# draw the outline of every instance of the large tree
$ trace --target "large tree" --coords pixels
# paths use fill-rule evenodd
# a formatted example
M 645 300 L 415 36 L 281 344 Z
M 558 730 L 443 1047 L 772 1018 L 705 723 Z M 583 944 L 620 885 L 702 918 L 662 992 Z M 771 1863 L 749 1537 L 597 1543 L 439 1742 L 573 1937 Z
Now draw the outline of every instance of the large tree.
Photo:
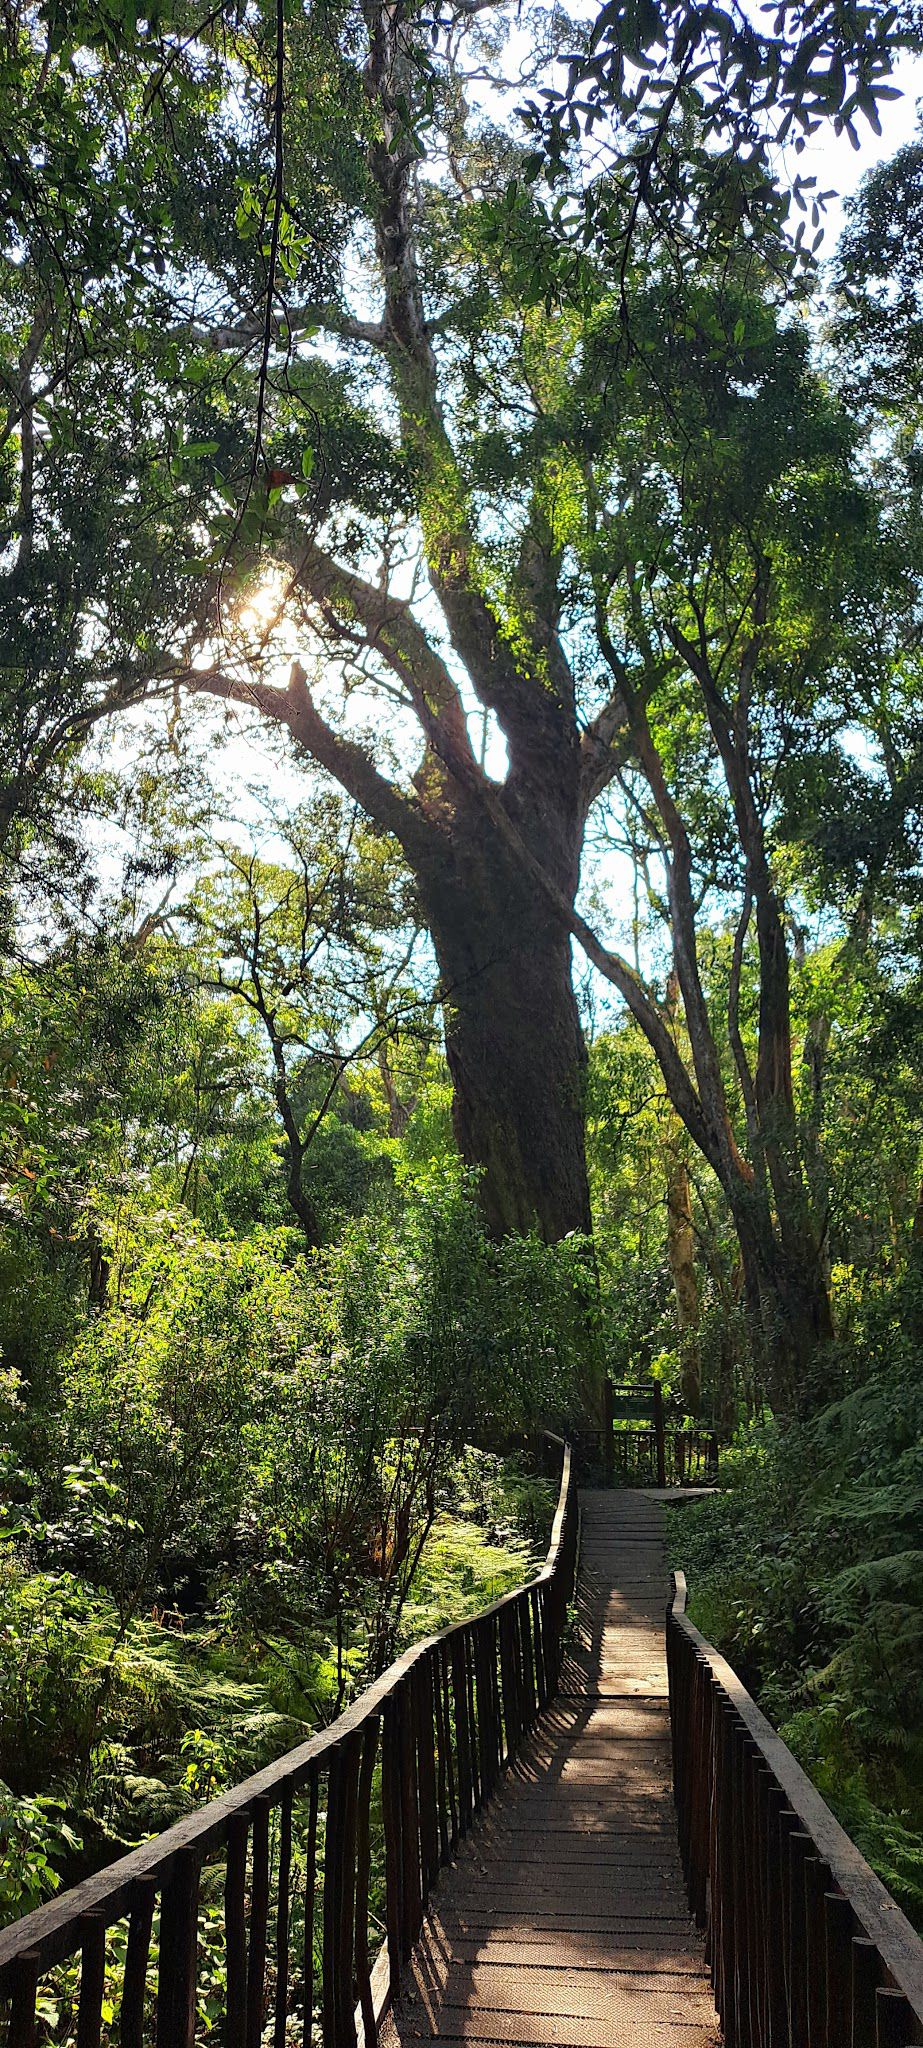
M 610 703 L 588 704 L 567 647 L 567 533 L 561 522 L 559 478 L 567 459 L 553 421 L 555 328 L 506 295 L 492 251 L 497 204 L 517 155 L 509 141 L 466 113 L 458 64 L 437 73 L 438 119 L 430 133 L 450 161 L 446 176 L 422 179 L 410 113 L 433 83 L 422 64 L 422 23 L 403 9 L 367 7 L 355 60 L 305 23 L 293 37 L 288 88 L 299 107 L 329 104 L 339 155 L 315 119 L 291 117 L 285 202 L 296 225 L 323 182 L 333 183 L 322 257 L 305 236 L 306 302 L 288 304 L 267 332 L 272 380 L 262 422 L 271 498 L 262 532 L 268 556 L 283 567 L 286 628 L 300 646 L 286 688 L 227 658 L 183 676 L 189 690 L 238 697 L 283 725 L 405 849 L 439 959 L 458 1139 L 464 1156 L 482 1167 L 486 1210 L 495 1229 L 539 1227 L 549 1237 L 590 1226 L 583 1132 L 584 1047 L 571 983 L 570 936 L 514 848 L 520 839 L 573 903 L 587 810 L 612 770 Z M 331 674 L 364 691 L 379 731 L 371 741 L 332 707 Z M 396 703 L 413 760 L 411 777 L 383 769 L 380 727 Z M 261 340 L 260 317 L 200 330 L 203 349 L 238 350 Z M 476 728 L 491 717 L 507 758 L 500 781 L 488 771 Z M 514 831 L 511 841 L 493 815 L 491 792 Z
M 404 848 L 438 953 L 460 1146 L 482 1168 L 485 1205 L 496 1229 L 538 1224 L 548 1237 L 589 1223 L 583 1132 L 584 1049 L 571 984 L 570 937 L 587 813 L 623 762 L 645 744 L 587 540 L 623 456 L 612 451 L 612 413 L 637 371 L 623 344 L 625 291 L 659 259 L 676 293 L 683 248 L 636 201 L 647 172 L 627 124 L 628 183 L 610 180 L 606 236 L 582 259 L 555 203 L 521 183 L 530 159 L 507 116 L 524 83 L 542 85 L 551 56 L 578 33 L 556 13 L 528 15 L 533 51 L 509 92 L 502 82 L 512 26 L 504 9 L 459 9 L 432 43 L 429 18 L 413 7 L 369 1 L 316 14 L 257 10 L 238 26 L 234 67 L 222 80 L 207 54 L 201 93 L 196 53 L 220 47 L 210 30 L 171 44 L 132 94 L 131 202 L 157 219 L 159 244 L 137 243 L 129 324 L 110 319 L 102 285 L 88 358 L 65 356 L 70 466 L 63 462 L 44 310 L 11 320 L 11 334 L 33 358 L 10 413 L 19 430 L 18 577 L 37 580 L 71 510 L 55 524 L 54 489 L 88 462 L 95 406 L 105 455 L 92 503 L 103 536 L 145 536 L 138 596 L 109 537 L 98 546 L 108 573 L 98 594 L 83 577 L 59 673 L 79 681 L 74 719 L 164 688 L 234 699 L 284 728 Z M 277 575 L 278 629 L 255 637 L 234 624 L 239 587 Z M 657 141 L 692 148 L 695 111 L 687 94 L 668 111 Z M 573 161 L 564 206 L 580 201 L 581 165 Z M 662 1050 L 670 1036 L 654 1004 L 648 1014 Z M 680 670 L 698 687 L 695 665 L 674 649 Z M 187 84 L 165 107 L 174 73 Z M 42 672 L 41 707 L 55 702 Z

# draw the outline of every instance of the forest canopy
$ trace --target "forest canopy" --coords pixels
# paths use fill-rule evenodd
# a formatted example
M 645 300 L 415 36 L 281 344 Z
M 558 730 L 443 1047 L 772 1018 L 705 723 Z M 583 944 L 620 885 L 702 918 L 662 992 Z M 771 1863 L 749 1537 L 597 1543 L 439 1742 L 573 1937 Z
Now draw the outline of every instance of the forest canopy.
M 708 1510 L 705 1602 L 714 1625 L 914 1912 L 923 1900 L 918 1748 L 923 1706 L 894 1666 L 918 1645 L 923 1218 L 920 833 L 923 798 L 923 133 L 864 177 L 831 255 L 814 163 L 827 136 L 877 134 L 923 29 L 917 6 L 790 4 L 746 14 L 684 0 L 608 0 L 604 7 L 330 0 L 135 9 L 133 0 L 0 6 L 0 1398 L 0 1777 L 14 1862 L 3 1917 L 152 1829 L 334 1713 L 409 1635 L 520 1576 L 540 1548 L 550 1502 L 519 1456 L 541 1427 L 600 1429 L 604 1377 L 660 1380 L 677 1430 L 717 1438 L 734 1486 Z M 902 1473 L 902 1568 L 887 1566 L 892 1471 Z M 727 1577 L 743 1529 L 747 1574 Z

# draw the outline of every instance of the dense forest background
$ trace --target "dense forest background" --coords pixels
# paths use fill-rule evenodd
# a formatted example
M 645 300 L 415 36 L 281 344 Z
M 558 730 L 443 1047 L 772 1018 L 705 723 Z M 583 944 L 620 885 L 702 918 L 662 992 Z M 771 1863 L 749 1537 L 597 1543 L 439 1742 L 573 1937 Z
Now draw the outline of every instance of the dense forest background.
M 403 1642 L 519 1582 L 545 1547 L 550 1501 L 525 1452 L 543 1427 L 598 1431 L 603 1378 L 660 1378 L 677 1424 L 721 1440 L 723 1490 L 670 1523 L 699 1622 L 723 1646 L 905 1908 L 923 1925 L 923 1106 L 920 829 L 923 782 L 923 139 L 869 174 L 820 273 L 823 195 L 801 169 L 801 145 L 878 122 L 897 55 L 921 42 L 913 10 L 781 7 L 775 27 L 679 5 L 560 7 L 239 4 L 201 15 L 185 0 L 139 19 L 130 0 L 0 8 L 0 727 L 0 1917 L 11 1918 L 329 1720 Z

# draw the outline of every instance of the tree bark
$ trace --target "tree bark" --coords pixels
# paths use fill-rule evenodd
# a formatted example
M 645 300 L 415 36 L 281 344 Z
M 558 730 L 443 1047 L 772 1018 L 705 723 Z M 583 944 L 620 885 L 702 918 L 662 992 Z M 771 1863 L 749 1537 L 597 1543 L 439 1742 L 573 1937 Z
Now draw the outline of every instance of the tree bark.
M 498 1235 L 535 1229 L 550 1243 L 573 1231 L 590 1232 L 590 1208 L 585 1151 L 584 1100 L 586 1053 L 572 986 L 570 936 L 559 921 L 550 917 L 545 901 L 490 833 L 482 814 L 463 827 L 456 814 L 450 859 L 417 865 L 417 878 L 442 977 L 446 1050 L 453 1084 L 453 1120 L 460 1150 L 466 1162 L 481 1169 L 481 1197 L 490 1230 Z
M 699 1299 L 692 1214 L 692 1195 L 689 1171 L 681 1151 L 674 1149 L 667 1154 L 666 1169 L 667 1231 L 668 1254 L 675 1295 L 681 1355 L 683 1397 L 688 1412 L 694 1416 L 698 1411 L 701 1398 L 701 1361 L 698 1341 Z

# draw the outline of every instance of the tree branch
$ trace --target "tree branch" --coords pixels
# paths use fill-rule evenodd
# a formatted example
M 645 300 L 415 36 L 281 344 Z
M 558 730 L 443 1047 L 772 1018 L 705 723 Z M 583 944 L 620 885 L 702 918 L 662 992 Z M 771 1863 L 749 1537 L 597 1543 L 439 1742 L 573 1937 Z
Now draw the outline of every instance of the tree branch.
M 270 332 L 272 341 L 279 346 L 319 329 L 341 339 L 351 340 L 381 349 L 387 340 L 383 322 L 363 319 L 353 315 L 333 301 L 290 305 L 272 318 Z M 171 331 L 216 351 L 247 350 L 263 342 L 266 331 L 266 320 L 254 311 L 235 321 L 208 323 L 186 321 Z
M 760 1159 L 759 1124 L 754 1083 L 740 1028 L 740 989 L 744 948 L 752 914 L 752 892 L 748 877 L 745 887 L 741 913 L 735 932 L 728 992 L 728 1033 L 742 1092 L 751 1147 L 755 1163 Z
M 580 740 L 581 786 L 581 800 L 584 816 L 588 813 L 596 797 L 600 795 L 626 761 L 631 751 L 631 734 L 626 704 L 620 688 L 616 688 L 601 709 L 585 728 Z
M 457 756 L 466 769 L 475 765 L 459 690 L 448 668 L 415 617 L 409 604 L 339 564 L 314 541 L 307 541 L 292 564 L 297 584 L 319 607 L 327 625 L 349 638 L 351 622 L 358 621 L 364 645 L 381 655 L 408 690 L 423 730 L 442 758 L 451 766 Z
M 368 9 L 370 45 L 364 85 L 380 126 L 380 137 L 370 149 L 369 166 L 377 194 L 375 209 L 376 248 L 385 290 L 384 345 L 393 371 L 403 444 L 422 474 L 421 511 L 429 576 L 443 612 L 452 644 L 483 703 L 496 714 L 509 744 L 512 770 L 522 730 L 525 692 L 531 724 L 555 711 L 555 691 L 548 688 L 549 658 L 541 646 L 533 643 L 531 662 L 507 643 L 502 620 L 483 592 L 478 569 L 478 543 L 471 521 L 469 499 L 440 403 L 437 367 L 418 268 L 412 198 L 413 148 L 407 132 L 406 107 L 414 92 L 414 54 L 409 44 L 408 17 L 401 8 L 376 4 Z
M 201 694 L 250 706 L 289 730 L 296 742 L 305 748 L 349 793 L 379 829 L 396 837 L 411 859 L 423 850 L 431 851 L 433 829 L 418 802 L 383 775 L 361 745 L 336 732 L 318 710 L 309 691 L 304 668 L 294 662 L 287 689 L 235 677 L 218 668 L 184 670 L 172 679 L 190 694 Z

